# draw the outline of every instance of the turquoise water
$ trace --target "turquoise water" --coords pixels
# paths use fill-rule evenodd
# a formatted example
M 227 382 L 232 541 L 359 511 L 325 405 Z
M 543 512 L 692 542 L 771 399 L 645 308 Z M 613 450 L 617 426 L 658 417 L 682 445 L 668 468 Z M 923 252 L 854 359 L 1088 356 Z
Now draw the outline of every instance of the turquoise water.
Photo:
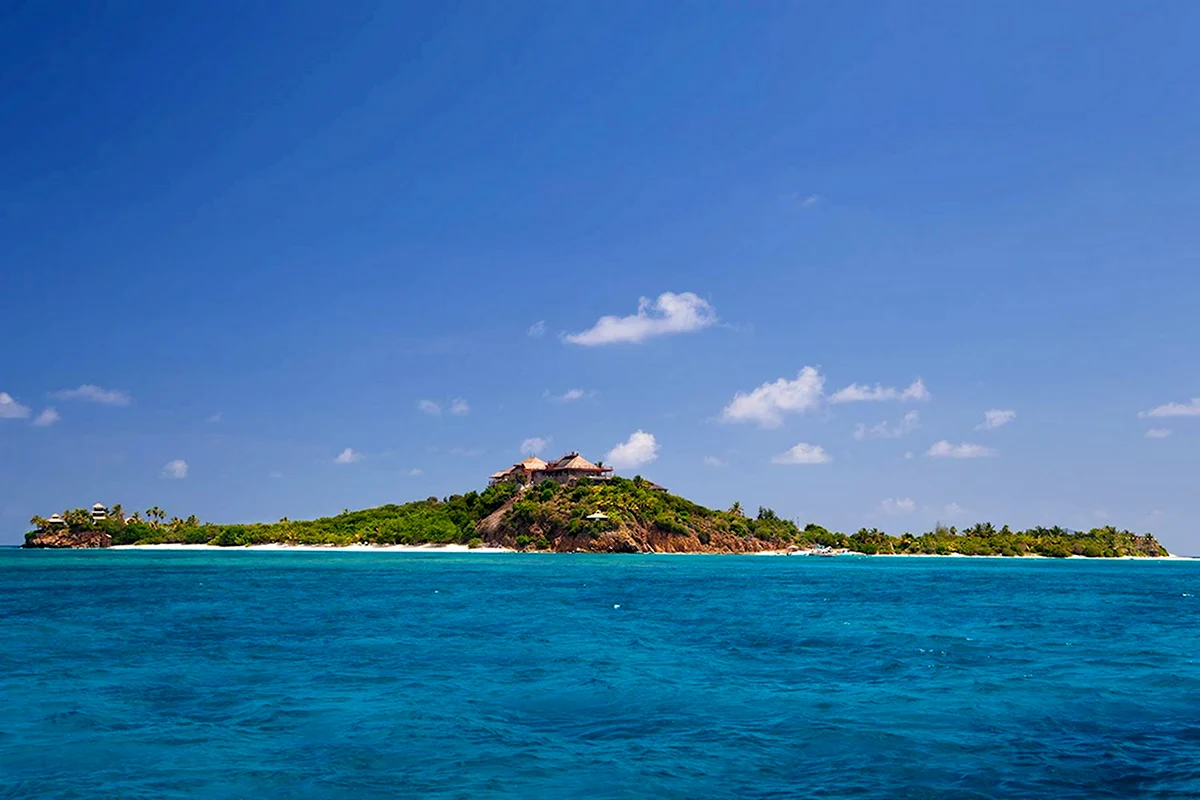
M 1200 795 L 1200 563 L 1022 560 L 200 552 L 9 552 L 0 554 L 0 796 L 73 798 L 694 797 L 1000 798 L 1193 797 Z

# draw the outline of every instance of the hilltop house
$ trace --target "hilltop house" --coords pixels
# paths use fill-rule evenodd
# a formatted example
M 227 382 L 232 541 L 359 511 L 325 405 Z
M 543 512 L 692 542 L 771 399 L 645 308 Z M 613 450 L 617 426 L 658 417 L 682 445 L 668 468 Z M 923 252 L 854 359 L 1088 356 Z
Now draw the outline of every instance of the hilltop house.
M 93 505 L 91 512 L 91 517 L 93 521 L 100 521 L 106 519 L 108 515 L 108 510 L 102 503 L 97 503 Z
M 510 482 L 520 485 L 531 485 L 546 480 L 552 480 L 561 484 L 566 484 L 581 480 L 603 480 L 611 477 L 612 468 L 594 464 L 573 451 L 554 461 L 548 463 L 536 457 L 532 457 L 490 476 L 490 484 Z
M 537 477 L 544 473 L 547 463 L 534 455 L 504 470 L 492 474 L 489 479 L 490 484 L 509 482 L 524 485 L 528 485 L 536 482 Z

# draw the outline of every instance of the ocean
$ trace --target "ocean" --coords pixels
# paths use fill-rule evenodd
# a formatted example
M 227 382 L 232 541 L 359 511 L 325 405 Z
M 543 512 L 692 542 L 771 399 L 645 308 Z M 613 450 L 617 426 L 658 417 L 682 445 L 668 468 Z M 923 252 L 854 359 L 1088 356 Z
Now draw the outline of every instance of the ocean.
M 479 798 L 1194 798 L 1200 796 L 1200 562 L 887 558 L 360 553 L 0 551 L 0 798 Z

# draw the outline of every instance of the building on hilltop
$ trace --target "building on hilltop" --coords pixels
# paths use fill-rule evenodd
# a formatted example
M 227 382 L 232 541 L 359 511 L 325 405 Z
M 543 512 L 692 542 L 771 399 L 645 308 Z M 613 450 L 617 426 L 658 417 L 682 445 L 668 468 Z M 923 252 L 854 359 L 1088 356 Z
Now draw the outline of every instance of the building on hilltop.
M 91 512 L 91 517 L 93 521 L 98 521 L 107 519 L 108 515 L 108 510 L 102 503 L 97 503 L 93 505 Z
M 491 475 L 488 483 L 493 485 L 499 483 L 516 483 L 522 485 L 527 485 L 537 482 L 537 477 L 547 468 L 547 463 L 534 455 L 506 469 Z
M 577 452 L 571 452 L 557 460 L 548 464 L 544 472 L 545 479 L 551 479 L 563 484 L 582 479 L 608 479 L 613 471 L 612 467 L 598 466 L 585 459 Z
M 554 461 L 548 463 L 536 457 L 529 458 L 505 470 L 490 475 L 490 484 L 509 483 L 526 486 L 550 479 L 562 485 L 580 480 L 602 480 L 611 477 L 612 468 L 594 464 L 573 451 Z

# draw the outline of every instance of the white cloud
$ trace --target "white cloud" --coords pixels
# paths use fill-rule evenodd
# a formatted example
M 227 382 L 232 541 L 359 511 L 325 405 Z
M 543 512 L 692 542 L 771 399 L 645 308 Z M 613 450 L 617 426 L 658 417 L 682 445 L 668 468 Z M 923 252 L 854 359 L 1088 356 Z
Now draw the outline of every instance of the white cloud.
M 918 378 L 911 384 L 902 390 L 877 384 L 873 387 L 854 383 L 834 393 L 830 398 L 830 403 L 839 403 L 873 401 L 927 401 L 932 398 L 922 379 Z
M 895 515 L 911 513 L 915 510 L 915 502 L 910 498 L 886 498 L 881 504 L 884 512 L 891 515 Z
M 1097 520 L 1102 521 L 1108 519 L 1110 515 L 1108 511 L 1103 509 L 1097 509 L 1092 512 L 1093 518 Z
M 48 407 L 41 412 L 31 423 L 36 426 L 43 427 L 52 425 L 60 420 L 61 418 L 57 411 L 52 407 Z
M 677 293 L 663 292 L 654 302 L 644 297 L 639 299 L 638 309 L 635 314 L 623 317 L 607 315 L 600 318 L 591 329 L 565 336 L 566 342 L 587 346 L 621 343 L 638 343 L 657 336 L 697 331 L 714 325 L 717 321 L 715 311 L 707 301 L 692 292 Z
M 795 380 L 779 379 L 774 382 L 765 383 L 749 393 L 737 393 L 723 412 L 722 419 L 726 422 L 757 422 L 761 427 L 770 428 L 781 426 L 784 413 L 803 413 L 817 408 L 820 404 L 824 388 L 824 378 L 816 368 L 807 365 L 799 373 Z
M 608 464 L 616 468 L 633 468 L 652 462 L 657 458 L 660 447 L 653 435 L 638 429 L 626 441 L 615 446 L 607 454 L 605 459 Z
M 913 410 L 905 414 L 901 422 L 893 426 L 884 421 L 870 428 L 860 423 L 856 427 L 853 435 L 855 439 L 860 441 L 873 438 L 898 438 L 918 428 L 919 424 L 919 411 Z
M 904 454 L 904 459 L 909 460 L 913 459 L 914 458 L 914 454 L 910 451 L 909 451 Z
M 206 417 L 206 422 L 211 423 L 220 423 L 223 419 L 223 412 L 218 412 Z
M 560 395 L 551 394 L 548 389 L 544 393 L 544 397 L 550 400 L 558 402 L 572 402 L 580 400 L 589 394 L 580 388 L 570 388 Z
M 284 477 L 283 473 L 277 470 L 273 470 L 268 473 L 267 477 L 271 479 L 280 479 Z
M 944 439 L 932 445 L 925 455 L 932 457 L 964 459 L 971 458 L 992 457 L 997 455 L 995 450 L 977 444 L 965 443 L 954 445 Z
M 715 456 L 705 456 L 703 460 L 704 465 L 718 468 L 727 466 L 727 462 Z
M 470 408 L 468 403 L 465 399 L 457 398 L 452 401 L 449 410 L 451 414 L 461 416 L 466 415 L 470 413 Z
M 167 463 L 164 467 L 161 473 L 161 477 L 171 479 L 183 479 L 187 477 L 189 467 L 187 461 L 180 459 L 175 459 Z
M 812 194 L 806 196 L 799 201 L 802 208 L 807 209 L 812 207 L 819 203 L 821 199 L 820 195 Z
M 410 477 L 418 477 L 424 475 L 424 470 L 419 468 L 413 468 L 404 473 L 405 476 Z
M 814 445 L 806 443 L 799 443 L 783 453 L 777 455 L 772 459 L 773 463 L 787 465 L 806 465 L 829 463 L 832 459 L 820 445 Z
M 520 453 L 526 455 L 538 455 L 546 450 L 551 442 L 551 438 L 547 437 L 531 437 L 524 440 L 520 446 Z
M 29 408 L 19 403 L 12 397 L 8 394 L 4 392 L 0 392 L 0 418 L 25 418 L 29 416 L 30 412 Z
M 976 427 L 977 430 L 992 430 L 1008 424 L 1014 420 L 1017 415 L 1015 410 L 1007 409 L 991 409 L 984 412 L 985 421 Z
M 441 406 L 432 400 L 424 399 L 418 402 L 417 407 L 423 413 L 430 415 L 439 415 L 441 412 Z
M 85 384 L 76 389 L 55 392 L 52 396 L 61 399 L 76 399 L 103 404 L 124 406 L 130 404 L 132 398 L 126 393 L 119 390 L 106 389 L 92 384 Z
M 949 518 L 955 518 L 960 516 L 964 513 L 964 509 L 960 505 L 955 502 L 952 502 L 944 507 L 943 514 Z
M 527 330 L 527 336 L 534 338 L 539 338 L 545 335 L 546 329 L 546 322 L 542 320 L 531 325 Z
M 349 447 L 347 447 L 334 458 L 334 463 L 339 464 L 349 464 L 361 460 L 362 454 Z
M 1146 412 L 1139 412 L 1139 417 L 1175 417 L 1200 416 L 1200 398 L 1192 398 L 1188 404 L 1171 402 L 1156 407 Z
M 1153 439 L 1163 439 L 1169 437 L 1172 432 L 1170 429 L 1160 428 L 1150 428 L 1145 433 L 1145 437 Z

